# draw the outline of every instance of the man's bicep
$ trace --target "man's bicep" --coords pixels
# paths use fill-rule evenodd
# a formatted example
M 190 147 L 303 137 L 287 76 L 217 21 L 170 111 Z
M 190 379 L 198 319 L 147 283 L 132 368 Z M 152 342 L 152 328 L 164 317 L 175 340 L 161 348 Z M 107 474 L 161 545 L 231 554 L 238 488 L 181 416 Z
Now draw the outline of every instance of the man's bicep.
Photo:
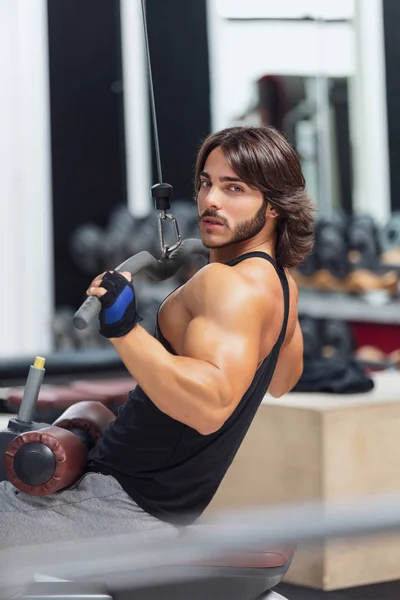
M 182 355 L 207 362 L 219 370 L 221 378 L 221 385 L 230 397 L 230 402 L 238 401 L 243 395 L 253 379 L 258 363 L 260 329 L 257 325 L 255 316 L 245 321 L 235 317 L 228 308 L 224 316 L 216 315 L 212 317 L 201 315 L 191 320 L 185 332 L 183 343 Z

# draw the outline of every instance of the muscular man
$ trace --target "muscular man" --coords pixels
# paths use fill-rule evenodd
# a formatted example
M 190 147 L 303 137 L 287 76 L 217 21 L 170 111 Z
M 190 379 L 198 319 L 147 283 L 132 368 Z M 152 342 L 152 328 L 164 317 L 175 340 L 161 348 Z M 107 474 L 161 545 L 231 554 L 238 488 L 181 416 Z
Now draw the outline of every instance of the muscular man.
M 42 541 L 166 528 L 176 533 L 176 527 L 194 522 L 208 506 L 236 453 L 266 392 L 278 397 L 290 391 L 301 375 L 303 347 L 297 312 L 297 289 L 287 270 L 301 262 L 311 249 L 313 241 L 312 205 L 307 195 L 298 157 L 282 135 L 272 128 L 238 127 L 212 134 L 204 141 L 198 156 L 195 174 L 195 187 L 201 238 L 210 251 L 210 263 L 168 297 L 159 308 L 156 333 L 154 337 L 141 328 L 136 310 L 135 291 L 129 274 L 108 273 L 97 276 L 86 292 L 99 297 L 103 306 L 100 316 L 100 332 L 109 338 L 138 385 L 89 457 L 87 474 L 71 488 L 49 497 L 35 498 L 16 491 L 7 482 L 0 489 L 0 546 Z

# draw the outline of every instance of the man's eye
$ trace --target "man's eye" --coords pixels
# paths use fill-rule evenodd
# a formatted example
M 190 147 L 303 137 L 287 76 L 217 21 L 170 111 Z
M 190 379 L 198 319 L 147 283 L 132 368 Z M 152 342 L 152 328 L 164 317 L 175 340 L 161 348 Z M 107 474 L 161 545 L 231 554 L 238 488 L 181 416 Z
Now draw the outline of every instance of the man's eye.
M 206 187 L 206 188 L 211 186 L 211 183 L 208 181 L 205 180 L 200 182 L 200 187 Z
M 244 190 L 241 187 L 234 185 L 233 185 L 228 188 L 235 192 L 241 192 Z

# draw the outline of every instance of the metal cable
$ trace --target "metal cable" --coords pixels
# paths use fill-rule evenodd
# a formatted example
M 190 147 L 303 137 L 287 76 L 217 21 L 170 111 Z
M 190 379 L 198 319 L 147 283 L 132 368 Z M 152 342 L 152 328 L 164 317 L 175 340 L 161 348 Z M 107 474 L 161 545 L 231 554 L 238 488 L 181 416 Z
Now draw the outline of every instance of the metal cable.
M 143 22 L 145 42 L 147 61 L 149 81 L 150 100 L 154 132 L 154 140 L 158 177 L 159 183 L 163 183 L 160 148 L 158 130 L 156 110 L 154 89 L 152 71 L 150 52 L 148 36 L 147 20 L 146 15 L 145 0 L 141 0 Z

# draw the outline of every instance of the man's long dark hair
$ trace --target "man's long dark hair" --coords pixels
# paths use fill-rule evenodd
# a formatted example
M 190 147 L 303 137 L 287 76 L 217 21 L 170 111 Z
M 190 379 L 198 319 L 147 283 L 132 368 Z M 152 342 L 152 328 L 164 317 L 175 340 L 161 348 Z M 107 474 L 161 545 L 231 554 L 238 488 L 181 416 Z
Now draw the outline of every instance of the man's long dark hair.
M 313 204 L 307 193 L 299 159 L 295 151 L 282 134 L 272 127 L 241 126 L 229 128 L 209 135 L 204 141 L 200 149 L 195 170 L 195 185 L 197 193 L 200 186 L 200 176 L 208 156 L 214 149 L 220 147 L 229 165 L 239 178 L 250 187 L 263 193 L 265 205 L 268 201 L 278 214 L 276 228 L 277 237 L 275 251 L 277 262 L 283 267 L 294 267 L 300 264 L 312 250 L 314 239 L 314 209 Z

